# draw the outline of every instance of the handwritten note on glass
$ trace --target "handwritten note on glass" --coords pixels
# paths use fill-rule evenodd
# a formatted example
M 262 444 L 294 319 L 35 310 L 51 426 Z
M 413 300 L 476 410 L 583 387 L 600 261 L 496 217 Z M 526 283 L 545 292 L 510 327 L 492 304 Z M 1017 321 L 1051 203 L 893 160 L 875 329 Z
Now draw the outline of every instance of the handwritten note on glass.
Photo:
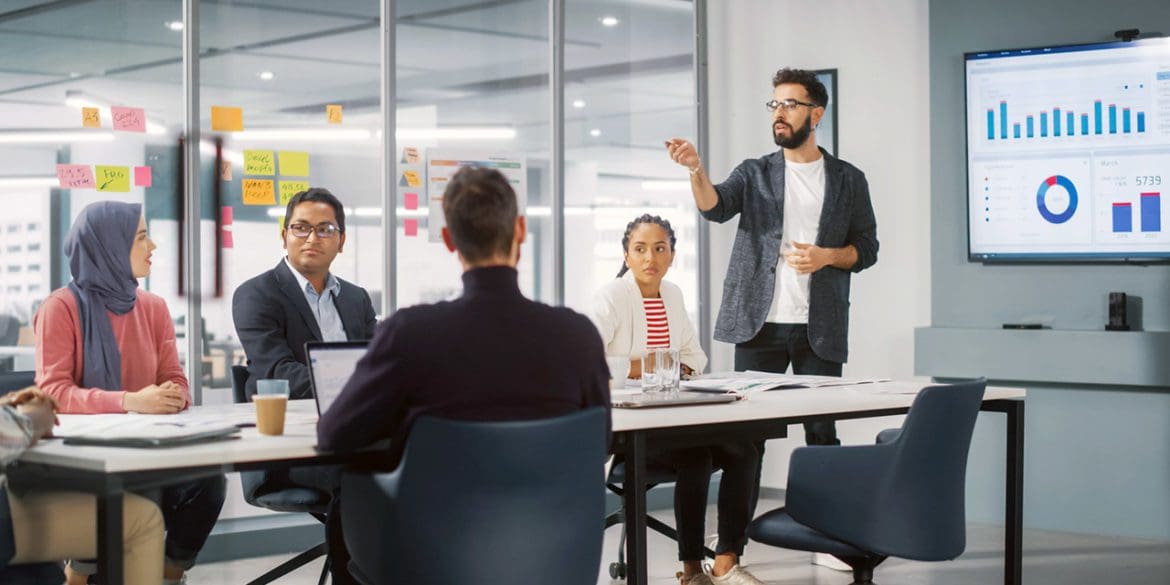
M 143 109 L 139 108 L 112 106 L 111 111 L 114 131 L 137 132 L 141 133 L 146 131 L 146 117 Z
M 244 205 L 275 205 L 274 180 L 244 179 L 242 182 L 242 197 Z
M 244 166 L 246 175 L 265 175 L 270 176 L 275 175 L 275 160 L 273 151 L 265 150 L 244 150 Z
M 97 190 L 109 192 L 129 192 L 130 188 L 130 171 L 129 167 L 123 166 L 105 166 L 99 165 L 95 167 Z
M 280 201 L 280 205 L 287 206 L 289 200 L 298 193 L 309 189 L 309 183 L 306 181 L 279 181 Z
M 92 168 L 88 165 L 66 164 L 57 164 L 57 174 L 59 179 L 60 187 L 70 189 L 95 188 L 95 180 Z
M 90 128 L 98 128 L 101 126 L 100 109 L 95 107 L 82 107 L 82 117 L 83 127 Z

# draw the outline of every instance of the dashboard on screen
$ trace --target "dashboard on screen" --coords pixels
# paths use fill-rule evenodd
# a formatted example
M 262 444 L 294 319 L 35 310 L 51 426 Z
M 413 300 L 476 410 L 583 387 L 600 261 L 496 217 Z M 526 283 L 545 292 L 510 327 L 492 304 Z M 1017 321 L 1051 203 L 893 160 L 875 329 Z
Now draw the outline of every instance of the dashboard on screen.
M 1170 201 L 1164 201 L 1170 185 L 1170 38 L 1139 41 L 979 52 L 965 55 L 969 258 L 976 261 L 1170 261 Z

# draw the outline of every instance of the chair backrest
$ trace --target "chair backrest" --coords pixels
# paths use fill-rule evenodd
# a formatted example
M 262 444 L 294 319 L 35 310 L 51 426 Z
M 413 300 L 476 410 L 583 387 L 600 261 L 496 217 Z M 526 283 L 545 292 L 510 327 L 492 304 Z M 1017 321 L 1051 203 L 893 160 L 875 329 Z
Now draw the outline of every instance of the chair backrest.
M 853 544 L 892 556 L 921 560 L 946 560 L 956 558 L 965 548 L 965 480 L 970 443 L 986 384 L 985 379 L 959 384 L 927 387 L 920 392 L 913 403 L 898 437 L 889 444 L 894 452 L 891 465 L 884 476 L 874 484 L 877 497 L 871 518 L 866 527 L 869 537 Z
M 35 376 L 35 370 L 23 371 L 0 372 L 0 395 L 25 388 L 34 384 Z
M 247 403 L 246 384 L 250 375 L 247 367 L 242 365 L 232 365 L 230 373 L 231 377 L 231 385 L 234 403 Z
M 365 527 L 350 548 L 359 571 L 376 582 L 399 582 L 419 585 L 507 581 L 533 583 L 596 584 L 604 529 L 604 477 L 606 410 L 594 408 L 555 418 L 504 422 L 464 422 L 422 417 L 413 426 L 399 471 L 391 474 L 347 475 L 343 487 L 342 505 L 347 544 L 352 542 L 351 518 L 362 515 Z M 364 482 L 364 493 L 353 487 Z

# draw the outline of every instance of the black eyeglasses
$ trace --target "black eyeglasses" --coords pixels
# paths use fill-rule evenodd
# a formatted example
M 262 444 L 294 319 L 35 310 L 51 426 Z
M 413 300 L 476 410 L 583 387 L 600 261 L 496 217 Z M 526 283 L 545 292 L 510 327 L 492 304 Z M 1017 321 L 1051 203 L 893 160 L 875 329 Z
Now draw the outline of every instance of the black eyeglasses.
M 792 112 L 798 107 L 802 106 L 807 107 L 819 107 L 818 104 L 803 102 L 793 99 L 788 99 L 781 101 L 773 99 L 764 104 L 766 108 L 769 112 L 774 112 L 781 107 L 786 112 Z
M 341 231 L 338 226 L 331 223 L 324 223 L 314 226 L 303 223 L 297 223 L 288 225 L 288 231 L 295 237 L 302 239 L 308 238 L 310 234 L 315 232 L 318 238 L 325 239 L 334 238 Z

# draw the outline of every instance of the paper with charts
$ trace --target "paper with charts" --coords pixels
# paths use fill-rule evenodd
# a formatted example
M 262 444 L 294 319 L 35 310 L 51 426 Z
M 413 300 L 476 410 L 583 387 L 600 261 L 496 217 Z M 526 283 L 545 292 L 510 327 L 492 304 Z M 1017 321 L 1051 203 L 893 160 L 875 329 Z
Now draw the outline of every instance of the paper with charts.
M 526 210 L 527 191 L 526 186 L 526 160 L 521 152 L 495 152 L 479 150 L 462 149 L 427 148 L 428 242 L 441 242 L 441 228 L 446 226 L 442 208 L 442 197 L 450 178 L 461 168 L 469 166 L 493 168 L 501 172 L 508 181 L 516 193 L 519 213 L 524 214 Z

